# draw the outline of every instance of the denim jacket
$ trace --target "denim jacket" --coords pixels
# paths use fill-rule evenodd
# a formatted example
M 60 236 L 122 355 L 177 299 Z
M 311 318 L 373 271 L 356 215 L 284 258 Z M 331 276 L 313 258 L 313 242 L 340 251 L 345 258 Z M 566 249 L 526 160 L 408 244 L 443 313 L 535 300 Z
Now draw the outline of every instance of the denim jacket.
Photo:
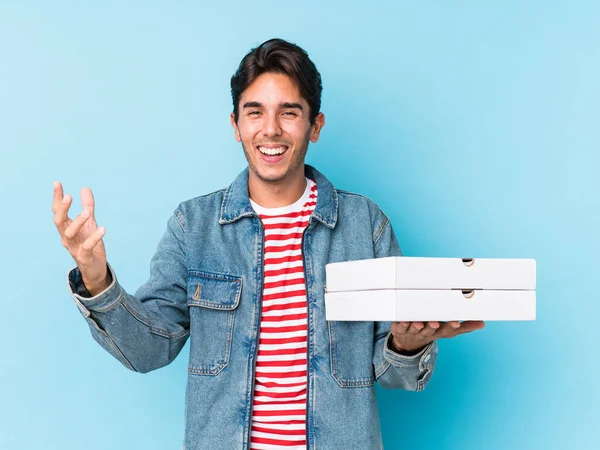
M 263 275 L 263 227 L 249 200 L 247 168 L 228 188 L 181 203 L 167 222 L 167 228 L 150 263 L 150 278 L 132 296 L 121 287 L 112 268 L 108 265 L 113 281 L 108 288 L 96 296 L 86 298 L 80 272 L 76 267 L 68 273 L 69 287 L 77 305 L 89 325 L 93 338 L 128 369 L 143 373 L 162 367 L 173 361 L 189 338 L 190 344 L 186 405 L 185 449 L 245 449 L 249 447 L 254 376 L 260 322 Z M 325 320 L 325 265 L 334 262 L 400 255 L 400 250 L 389 220 L 374 202 L 363 196 L 336 189 L 320 172 L 306 165 L 306 176 L 315 180 L 319 192 L 316 206 L 302 240 L 308 305 L 307 382 L 307 449 L 381 449 L 382 445 L 374 382 L 383 387 L 418 391 L 424 389 L 432 373 L 437 353 L 435 341 L 413 357 L 397 354 L 388 347 L 391 323 L 387 322 L 338 322 Z

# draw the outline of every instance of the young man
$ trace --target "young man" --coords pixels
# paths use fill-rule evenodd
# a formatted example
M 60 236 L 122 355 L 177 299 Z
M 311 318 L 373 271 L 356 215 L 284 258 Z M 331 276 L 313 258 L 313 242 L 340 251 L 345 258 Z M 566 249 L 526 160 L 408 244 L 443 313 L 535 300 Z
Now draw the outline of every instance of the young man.
M 382 387 L 423 390 L 432 374 L 437 352 L 436 338 L 454 336 L 483 327 L 482 322 L 416 323 L 331 322 L 324 320 L 325 265 L 331 262 L 401 255 L 389 219 L 366 197 L 335 189 L 321 173 L 303 162 L 310 142 L 317 142 L 326 119 L 320 111 L 321 77 L 305 50 L 277 38 L 261 44 L 245 56 L 231 81 L 233 112 L 230 116 L 236 140 L 241 143 L 249 165 L 228 188 L 183 202 L 176 209 L 152 260 L 150 279 L 132 295 L 124 291 L 107 261 L 102 239 L 105 230 L 95 224 L 93 195 L 89 189 L 82 189 L 83 212 L 72 221 L 67 216 L 72 197 L 63 195 L 61 184 L 55 183 L 53 210 L 62 241 L 78 265 L 67 275 L 74 300 L 88 323 L 95 340 L 132 371 L 147 372 L 171 363 L 189 338 L 191 339 L 186 409 L 185 449 L 271 449 L 276 448 L 373 449 L 382 447 L 374 386 L 376 380 Z

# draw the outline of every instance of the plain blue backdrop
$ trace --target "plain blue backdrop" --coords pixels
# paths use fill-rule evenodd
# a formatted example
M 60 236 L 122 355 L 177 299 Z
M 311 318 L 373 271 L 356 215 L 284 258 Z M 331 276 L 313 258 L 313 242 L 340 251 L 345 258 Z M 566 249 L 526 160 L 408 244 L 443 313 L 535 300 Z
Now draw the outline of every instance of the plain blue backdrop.
M 66 274 L 73 264 L 51 221 L 52 181 L 61 180 L 79 212 L 78 191 L 89 185 L 96 195 L 98 224 L 105 226 L 108 256 L 125 288 L 132 292 L 148 277 L 148 263 L 177 203 L 226 186 L 246 164 L 230 127 L 229 78 L 248 49 L 271 37 L 283 37 L 304 47 L 320 69 L 324 84 L 322 109 L 328 119 L 320 141 L 309 149 L 308 159 L 339 187 L 369 195 L 389 214 L 406 256 L 535 257 L 538 264 L 538 321 L 489 323 L 484 331 L 442 342 L 438 364 L 430 386 L 422 393 L 377 390 L 386 449 L 599 449 L 598 274 L 600 215 L 599 149 L 600 133 L 600 8 L 595 1 L 479 1 L 257 2 L 25 2 L 0 2 L 0 252 L 2 353 L 0 357 L 0 449 L 177 449 L 182 441 L 188 347 L 171 366 L 146 375 L 129 372 L 95 343 L 66 289 Z

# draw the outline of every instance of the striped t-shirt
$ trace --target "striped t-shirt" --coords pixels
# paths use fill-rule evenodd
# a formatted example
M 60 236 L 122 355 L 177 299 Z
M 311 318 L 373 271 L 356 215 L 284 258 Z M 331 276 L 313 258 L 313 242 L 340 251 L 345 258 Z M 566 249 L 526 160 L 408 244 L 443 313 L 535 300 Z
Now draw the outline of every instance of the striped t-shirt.
M 253 207 L 260 217 L 264 227 L 264 283 L 262 303 L 262 311 L 256 367 L 253 405 L 252 410 L 251 449 L 262 450 L 281 449 L 306 449 L 307 342 L 307 302 L 302 253 L 302 236 L 310 216 L 316 205 L 317 187 L 314 181 L 307 179 L 307 186 L 302 197 L 292 205 L 278 208 L 264 208 L 252 202 Z

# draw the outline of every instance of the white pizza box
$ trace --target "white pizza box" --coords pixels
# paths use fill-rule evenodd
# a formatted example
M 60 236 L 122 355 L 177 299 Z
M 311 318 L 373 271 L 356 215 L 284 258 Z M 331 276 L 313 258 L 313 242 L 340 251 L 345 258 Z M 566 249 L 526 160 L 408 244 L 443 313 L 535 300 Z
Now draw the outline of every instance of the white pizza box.
M 326 292 L 333 292 L 380 289 L 457 289 L 534 290 L 536 286 L 536 261 L 532 259 L 461 258 L 399 257 L 379 258 L 326 264 Z
M 493 321 L 536 320 L 536 292 L 531 290 L 391 290 L 361 291 L 325 293 L 326 319 L 334 321 L 445 321 L 480 320 Z

